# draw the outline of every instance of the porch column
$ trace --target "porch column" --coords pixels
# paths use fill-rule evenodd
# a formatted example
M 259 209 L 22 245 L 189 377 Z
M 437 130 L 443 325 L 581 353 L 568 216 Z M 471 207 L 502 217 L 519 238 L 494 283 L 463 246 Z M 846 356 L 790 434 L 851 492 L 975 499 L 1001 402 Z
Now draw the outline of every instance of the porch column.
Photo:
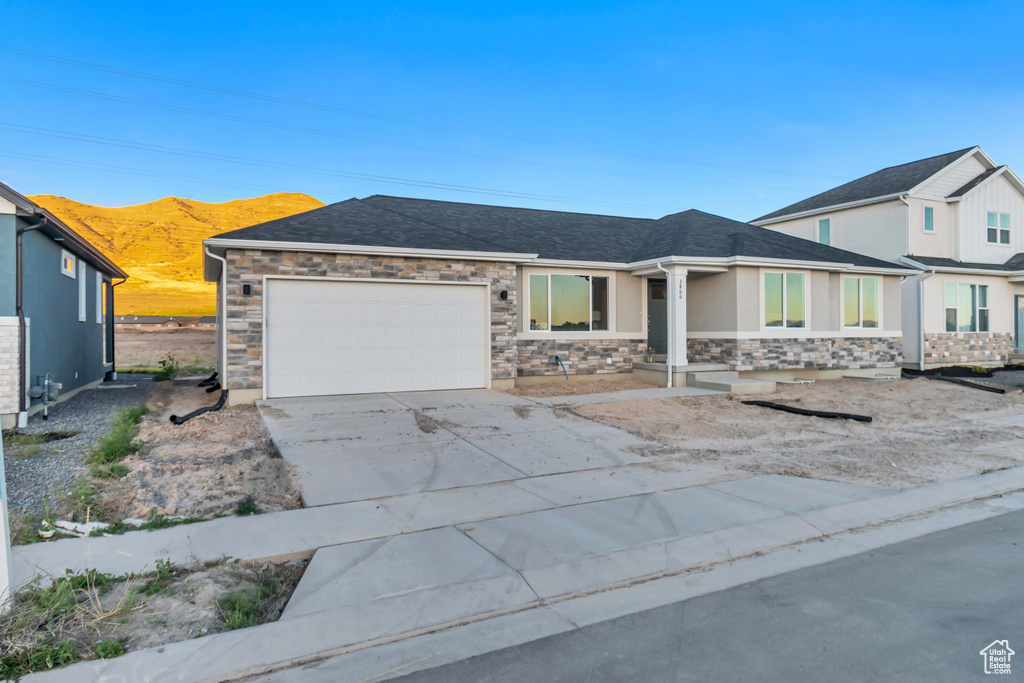
M 687 366 L 687 309 L 686 305 L 687 289 L 687 268 L 671 265 L 666 268 L 669 272 L 667 285 L 668 293 L 669 355 L 673 366 Z

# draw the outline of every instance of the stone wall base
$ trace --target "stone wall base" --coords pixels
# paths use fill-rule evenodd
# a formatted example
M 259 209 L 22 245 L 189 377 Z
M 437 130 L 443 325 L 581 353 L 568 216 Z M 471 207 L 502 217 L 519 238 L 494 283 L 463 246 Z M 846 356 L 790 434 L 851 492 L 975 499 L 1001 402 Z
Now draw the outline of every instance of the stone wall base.
M 1005 365 L 1014 349 L 1014 339 L 1012 334 L 984 332 L 978 333 L 947 333 L 925 334 L 925 366 L 935 366 L 969 364 L 1000 366 Z
M 830 337 L 805 339 L 688 339 L 688 359 L 690 363 L 727 363 L 735 371 L 817 369 L 893 368 L 902 364 L 902 337 Z
M 0 414 L 18 413 L 20 384 L 19 377 L 20 370 L 19 329 L 17 318 L 4 318 L 0 322 Z
M 587 375 L 631 373 L 633 362 L 641 358 L 646 345 L 644 340 L 599 339 L 595 340 L 517 340 L 518 358 L 517 376 L 522 377 L 563 374 L 562 366 L 557 362 L 556 357 L 561 360 L 568 375 Z

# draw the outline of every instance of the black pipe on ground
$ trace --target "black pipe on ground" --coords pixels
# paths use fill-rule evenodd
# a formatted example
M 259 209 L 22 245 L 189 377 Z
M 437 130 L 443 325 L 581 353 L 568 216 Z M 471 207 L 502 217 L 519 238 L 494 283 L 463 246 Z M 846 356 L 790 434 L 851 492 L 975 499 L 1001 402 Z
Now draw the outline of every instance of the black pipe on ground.
M 927 376 L 927 379 L 938 381 L 943 381 L 998 394 L 1007 394 L 1007 389 L 969 381 L 961 378 L 940 376 Z
M 764 407 L 794 414 L 821 418 L 838 419 L 848 419 L 860 422 L 869 423 L 873 421 L 873 417 L 839 412 L 809 410 L 787 405 L 765 401 L 753 400 L 755 401 L 743 401 L 743 405 L 750 405 Z
M 198 382 L 197 386 L 202 387 L 212 386 L 217 384 L 216 380 L 218 376 L 218 372 L 214 371 L 211 376 L 199 382 Z
M 211 406 L 200 408 L 180 417 L 175 415 L 170 415 L 170 422 L 176 425 L 180 425 L 198 416 L 206 413 L 220 410 L 225 405 L 228 395 L 228 390 L 222 390 L 221 395 L 217 403 Z

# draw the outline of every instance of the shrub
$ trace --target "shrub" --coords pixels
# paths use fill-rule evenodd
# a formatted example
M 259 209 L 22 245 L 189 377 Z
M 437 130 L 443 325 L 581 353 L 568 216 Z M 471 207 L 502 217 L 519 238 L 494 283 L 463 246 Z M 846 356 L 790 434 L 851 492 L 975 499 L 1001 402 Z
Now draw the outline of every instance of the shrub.
M 164 358 L 160 359 L 158 363 L 160 368 L 153 376 L 153 382 L 159 382 L 166 381 L 174 378 L 180 369 L 179 363 L 172 353 L 168 352 Z
M 270 579 L 262 581 L 259 585 L 244 589 L 237 589 L 230 591 L 221 598 L 216 600 L 215 604 L 222 614 L 227 630 L 233 630 L 255 626 L 266 610 L 267 602 L 274 594 L 277 589 L 277 580 Z

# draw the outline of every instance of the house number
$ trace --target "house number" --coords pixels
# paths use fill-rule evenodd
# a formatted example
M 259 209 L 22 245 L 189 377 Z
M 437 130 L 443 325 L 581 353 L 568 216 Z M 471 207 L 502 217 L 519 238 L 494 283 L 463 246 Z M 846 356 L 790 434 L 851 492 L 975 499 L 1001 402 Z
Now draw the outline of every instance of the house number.
M 684 285 L 682 280 L 679 280 L 678 285 L 678 299 L 682 301 L 685 297 L 684 292 Z

